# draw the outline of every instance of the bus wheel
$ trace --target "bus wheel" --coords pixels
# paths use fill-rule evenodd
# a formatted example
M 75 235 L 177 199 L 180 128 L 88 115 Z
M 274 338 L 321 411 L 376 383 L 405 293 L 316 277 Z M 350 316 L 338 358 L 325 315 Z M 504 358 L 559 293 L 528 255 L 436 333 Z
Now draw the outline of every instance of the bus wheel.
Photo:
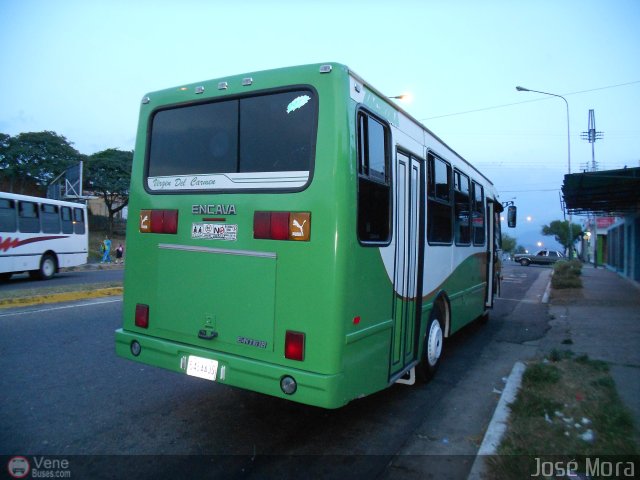
M 9 280 L 11 278 L 12 274 L 12 272 L 9 272 L 5 273 L 0 273 L 0 282 L 4 282 Z
M 443 323 L 444 316 L 437 308 L 432 314 L 428 324 L 424 341 L 423 352 L 422 358 L 417 368 L 417 372 L 423 381 L 428 381 L 434 376 L 438 368 L 443 349 L 444 336 Z
M 54 257 L 49 254 L 45 254 L 41 261 L 39 270 L 31 272 L 33 277 L 43 280 L 47 280 L 53 277 L 56 272 L 57 268 L 56 261 Z

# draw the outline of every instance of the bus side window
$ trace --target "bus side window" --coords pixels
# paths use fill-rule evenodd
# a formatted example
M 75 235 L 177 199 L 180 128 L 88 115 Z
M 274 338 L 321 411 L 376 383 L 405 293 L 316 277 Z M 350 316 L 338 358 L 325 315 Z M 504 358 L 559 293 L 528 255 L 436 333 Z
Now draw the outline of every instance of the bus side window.
M 389 164 L 389 127 L 363 112 L 359 112 L 357 128 L 359 172 L 358 179 L 358 237 L 361 242 L 370 243 L 388 243 L 390 239 L 390 212 L 391 206 Z
M 451 199 L 452 171 L 451 166 L 447 163 L 430 153 L 428 156 L 429 174 L 428 183 L 427 227 L 428 231 L 427 236 L 429 243 L 442 244 L 450 244 L 452 241 L 452 203 Z
M 83 210 L 79 208 L 74 208 L 74 233 L 83 235 L 85 232 L 85 222 L 83 212 Z
M 42 233 L 60 233 L 61 228 L 60 221 L 58 206 L 55 205 L 41 204 L 41 211 Z
M 485 243 L 484 200 L 484 192 L 483 187 L 474 181 L 472 184 L 472 197 L 473 241 L 474 245 L 484 245 Z
M 36 203 L 30 202 L 20 201 L 18 210 L 19 212 L 18 221 L 19 231 L 25 233 L 40 233 L 40 221 L 38 215 L 38 207 Z
M 61 213 L 62 233 L 67 234 L 72 234 L 74 230 L 73 225 L 72 212 L 70 207 L 64 206 L 61 209 Z
M 15 201 L 7 199 L 0 199 L 0 232 L 16 232 L 17 228 L 16 214 L 15 207 Z
M 454 217 L 455 223 L 455 241 L 456 245 L 470 245 L 471 240 L 470 211 L 470 181 L 468 176 L 458 171 L 454 171 L 454 191 L 455 213 Z

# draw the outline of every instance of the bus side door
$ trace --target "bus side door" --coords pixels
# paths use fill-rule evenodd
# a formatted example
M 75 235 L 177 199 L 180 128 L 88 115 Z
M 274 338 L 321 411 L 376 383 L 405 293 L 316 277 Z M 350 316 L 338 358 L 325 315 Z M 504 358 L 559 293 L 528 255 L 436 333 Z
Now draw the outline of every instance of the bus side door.
M 394 219 L 395 257 L 394 278 L 393 331 L 391 363 L 390 376 L 398 373 L 415 360 L 418 352 L 417 345 L 417 336 L 419 332 L 419 321 L 421 308 L 424 225 L 424 215 L 422 198 L 424 197 L 423 187 L 424 183 L 423 162 L 412 156 L 399 151 L 396 154 L 396 172 L 393 196 L 395 206 Z

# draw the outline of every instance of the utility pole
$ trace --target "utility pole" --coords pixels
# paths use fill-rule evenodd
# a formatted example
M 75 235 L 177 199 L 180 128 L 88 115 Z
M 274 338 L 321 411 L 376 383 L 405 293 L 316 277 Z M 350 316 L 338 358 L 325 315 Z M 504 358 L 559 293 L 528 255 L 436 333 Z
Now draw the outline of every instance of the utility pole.
M 596 131 L 595 120 L 595 114 L 594 109 L 590 109 L 588 116 L 588 130 L 581 133 L 581 138 L 591 143 L 592 151 L 592 162 L 590 171 L 594 172 L 598 170 L 595 158 L 595 144 L 596 140 L 602 139 L 605 133 Z M 593 259 L 594 268 L 597 268 L 598 260 L 598 238 L 597 213 L 594 213 L 593 222 L 594 226 L 593 230 L 594 260 Z
M 592 162 L 590 171 L 597 171 L 597 164 L 595 160 L 595 151 L 594 147 L 596 140 L 602 139 L 605 133 L 596 131 L 595 120 L 595 116 L 594 109 L 590 109 L 588 119 L 588 131 L 582 132 L 581 137 L 583 140 L 587 140 L 591 144 L 592 148 Z

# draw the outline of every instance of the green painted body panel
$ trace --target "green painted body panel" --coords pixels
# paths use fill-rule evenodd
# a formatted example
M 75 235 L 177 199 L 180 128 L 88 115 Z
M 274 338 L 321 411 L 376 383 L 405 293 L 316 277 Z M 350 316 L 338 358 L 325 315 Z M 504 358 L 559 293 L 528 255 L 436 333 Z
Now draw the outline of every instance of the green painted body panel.
M 319 74 L 318 65 L 254 73 L 175 88 L 149 94 L 149 102 L 142 105 L 132 174 L 127 233 L 128 247 L 125 280 L 123 327 L 117 334 L 117 354 L 130 359 L 184 373 L 180 363 L 183 354 L 194 354 L 228 363 L 227 384 L 328 408 L 336 408 L 359 396 L 369 394 L 388 386 L 388 361 L 389 327 L 375 328 L 390 318 L 392 293 L 377 248 L 360 248 L 356 236 L 355 103 L 349 97 L 348 69 L 334 63 L 331 74 Z M 144 189 L 148 123 L 155 108 L 205 99 L 192 93 L 197 85 L 203 85 L 208 99 L 224 95 L 248 94 L 289 85 L 311 86 L 317 91 L 319 106 L 316 153 L 311 182 L 304 190 L 293 193 L 268 192 L 254 193 L 149 193 Z M 307 242 L 253 239 L 253 216 L 255 211 L 311 211 L 311 240 Z M 191 223 L 201 218 L 190 213 L 192 204 L 235 204 L 237 215 L 225 218 L 227 223 L 237 224 L 237 241 L 191 239 Z M 140 233 L 137 218 L 141 209 L 178 209 L 178 231 L 176 235 Z M 285 332 L 289 330 L 305 333 L 305 356 L 302 362 L 284 359 Z M 272 255 L 268 258 L 167 249 L 161 245 L 260 252 Z M 133 325 L 137 303 L 149 305 L 150 328 L 144 330 Z M 280 392 L 279 382 L 282 375 L 293 375 L 299 386 L 295 394 L 289 397 Z M 202 340 L 197 337 L 200 328 L 219 333 L 213 340 Z M 142 345 L 142 354 L 135 358 L 128 346 L 135 339 Z M 238 336 L 266 344 L 265 349 L 237 342 Z M 375 331 L 349 343 L 348 335 L 371 328 Z M 220 92 L 216 87 L 219 81 L 228 81 L 229 89 Z M 244 77 L 253 77 L 252 87 L 239 86 Z M 355 316 L 362 317 L 359 325 L 352 323 Z

